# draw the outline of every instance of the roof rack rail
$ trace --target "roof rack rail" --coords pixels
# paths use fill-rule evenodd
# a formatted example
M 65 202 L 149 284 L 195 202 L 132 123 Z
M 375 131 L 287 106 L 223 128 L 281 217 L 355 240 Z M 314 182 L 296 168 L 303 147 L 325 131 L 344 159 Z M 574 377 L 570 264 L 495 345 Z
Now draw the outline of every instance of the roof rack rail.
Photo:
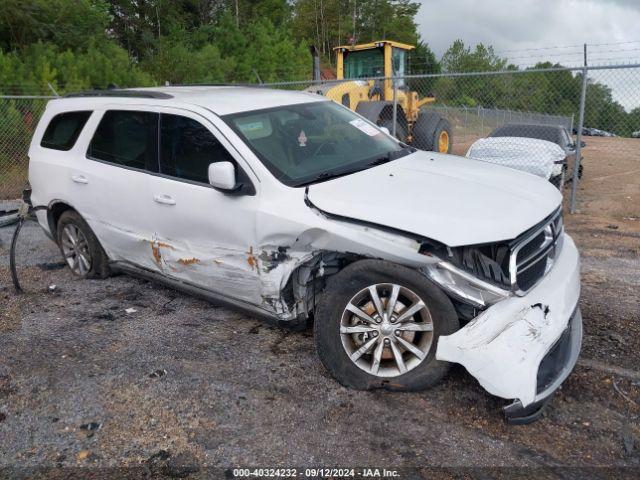
M 173 98 L 173 96 L 167 93 L 149 90 L 134 90 L 112 89 L 105 90 L 94 90 L 72 93 L 67 94 L 64 96 L 69 98 L 80 97 L 119 97 L 142 98 L 165 99 Z
M 261 84 L 241 83 L 186 83 L 182 84 L 169 84 L 165 87 L 253 87 L 258 86 Z

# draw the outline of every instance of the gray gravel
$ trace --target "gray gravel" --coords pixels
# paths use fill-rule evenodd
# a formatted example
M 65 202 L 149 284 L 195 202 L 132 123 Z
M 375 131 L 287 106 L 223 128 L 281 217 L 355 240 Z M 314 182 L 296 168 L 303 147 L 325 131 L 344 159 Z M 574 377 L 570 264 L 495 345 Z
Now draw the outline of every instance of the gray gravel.
M 45 238 L 34 224 L 27 224 L 18 258 L 27 294 L 17 298 L 9 287 L 6 268 L 0 274 L 0 299 L 7 305 L 0 321 L 0 467 L 133 467 L 155 465 L 158 461 L 168 473 L 176 465 L 190 462 L 199 468 L 226 468 L 235 466 L 379 466 L 389 468 L 428 466 L 618 466 L 640 468 L 640 383 L 597 368 L 599 364 L 640 370 L 639 324 L 640 275 L 634 258 L 584 258 L 586 280 L 582 307 L 586 326 L 584 357 L 593 360 L 589 367 L 577 367 L 540 422 L 523 427 L 506 426 L 500 412 L 503 401 L 489 395 L 459 366 L 435 389 L 419 393 L 400 393 L 347 391 L 328 376 L 315 356 L 312 333 L 283 330 L 248 317 L 246 315 L 200 301 L 163 287 L 124 275 L 102 280 L 78 281 L 61 264 L 55 245 Z M 8 242 L 12 228 L 0 229 L 0 265 L 6 265 Z M 638 336 L 630 340 L 627 325 L 632 324 Z M 94 421 L 100 428 L 88 430 L 86 425 Z

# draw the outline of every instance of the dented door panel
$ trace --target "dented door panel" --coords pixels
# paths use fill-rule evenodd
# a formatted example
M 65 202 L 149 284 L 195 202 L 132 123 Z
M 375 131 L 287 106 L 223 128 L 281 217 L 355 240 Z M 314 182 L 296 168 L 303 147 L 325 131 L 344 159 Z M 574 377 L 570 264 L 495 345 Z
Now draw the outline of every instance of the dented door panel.
M 235 197 L 228 196 L 210 187 L 157 176 L 149 179 L 152 195 L 168 195 L 176 202 L 172 205 L 158 204 L 148 197 L 150 229 L 153 233 L 145 256 L 164 274 L 225 295 L 254 303 L 259 303 L 260 282 L 255 247 L 256 241 L 254 232 L 256 196 Z

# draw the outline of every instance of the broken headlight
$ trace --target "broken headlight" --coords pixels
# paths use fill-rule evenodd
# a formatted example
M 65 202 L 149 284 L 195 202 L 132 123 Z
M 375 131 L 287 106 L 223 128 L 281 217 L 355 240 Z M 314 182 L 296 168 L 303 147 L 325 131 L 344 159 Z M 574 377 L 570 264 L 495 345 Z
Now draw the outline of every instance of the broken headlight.
M 440 286 L 451 296 L 476 308 L 485 308 L 512 295 L 509 287 L 508 266 L 508 248 L 498 245 L 477 247 L 464 247 L 453 249 L 447 247 L 423 250 L 423 254 L 438 258 L 437 262 L 423 267 L 423 273 L 434 282 Z

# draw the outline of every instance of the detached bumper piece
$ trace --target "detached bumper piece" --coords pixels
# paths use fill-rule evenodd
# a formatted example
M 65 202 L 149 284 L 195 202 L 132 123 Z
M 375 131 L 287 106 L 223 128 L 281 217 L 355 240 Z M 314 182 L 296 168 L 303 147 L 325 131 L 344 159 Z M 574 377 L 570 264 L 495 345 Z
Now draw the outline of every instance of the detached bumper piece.
M 569 375 L 577 362 L 582 342 L 582 318 L 580 310 L 576 308 L 566 329 L 542 360 L 539 367 L 537 377 L 537 394 L 534 402 L 524 407 L 519 399 L 503 408 L 508 423 L 521 425 L 531 423 L 540 418 L 545 408 L 551 401 L 555 392 Z

